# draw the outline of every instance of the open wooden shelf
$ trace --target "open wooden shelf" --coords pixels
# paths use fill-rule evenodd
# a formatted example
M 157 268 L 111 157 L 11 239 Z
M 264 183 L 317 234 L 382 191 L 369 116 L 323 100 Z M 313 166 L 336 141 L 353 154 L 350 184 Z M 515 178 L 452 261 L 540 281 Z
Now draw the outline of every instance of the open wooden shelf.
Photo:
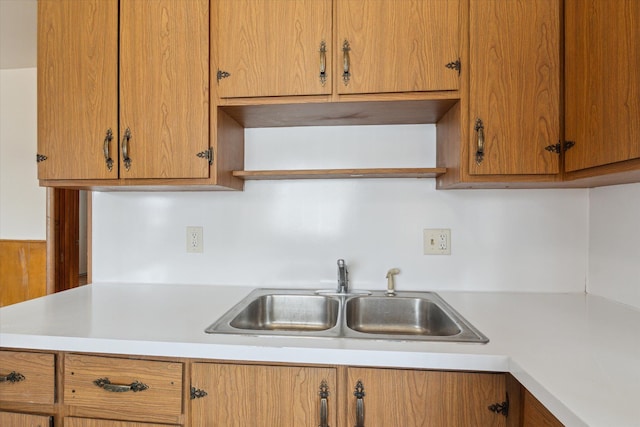
M 373 178 L 434 178 L 446 172 L 446 168 L 374 168 L 370 169 L 323 169 L 301 170 L 261 170 L 233 171 L 233 176 L 248 180 L 271 180 L 294 179 L 330 179 Z

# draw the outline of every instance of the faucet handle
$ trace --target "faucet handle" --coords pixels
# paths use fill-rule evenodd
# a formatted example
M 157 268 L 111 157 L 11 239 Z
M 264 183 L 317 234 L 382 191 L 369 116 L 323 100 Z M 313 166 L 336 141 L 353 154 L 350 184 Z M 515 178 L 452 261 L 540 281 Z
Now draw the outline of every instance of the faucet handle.
M 387 286 L 387 291 L 385 292 L 387 296 L 395 296 L 396 293 L 395 288 L 394 276 L 400 273 L 400 270 L 397 268 L 393 268 L 387 271 L 386 277 L 388 281 Z

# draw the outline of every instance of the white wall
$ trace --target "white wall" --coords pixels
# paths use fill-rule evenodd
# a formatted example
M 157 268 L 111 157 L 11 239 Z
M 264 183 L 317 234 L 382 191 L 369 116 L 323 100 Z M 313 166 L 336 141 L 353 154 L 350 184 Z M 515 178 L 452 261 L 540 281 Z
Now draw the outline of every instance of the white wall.
M 590 220 L 589 271 L 588 292 L 599 295 L 640 308 L 640 184 L 631 184 L 598 188 L 590 190 Z
M 36 88 L 37 76 L 35 67 L 24 69 L 0 69 L 0 239 L 13 239 L 42 240 L 46 238 L 46 190 L 38 187 L 36 162 L 37 142 L 37 101 Z
M 246 182 L 245 192 L 177 193 L 97 193 L 93 195 L 93 281 L 295 286 L 333 288 L 336 282 L 336 260 L 343 257 L 349 265 L 354 288 L 384 288 L 386 270 L 394 266 L 403 270 L 396 283 L 400 289 L 443 289 L 581 292 L 585 290 L 588 238 L 588 190 L 503 190 L 435 191 L 433 179 L 364 179 L 356 180 L 315 180 Z M 434 125 L 263 129 L 246 130 L 247 168 L 431 166 L 435 163 Z M 452 256 L 426 256 L 422 254 L 422 228 L 452 228 Z M 186 254 L 185 227 L 193 225 L 204 226 L 204 254 Z

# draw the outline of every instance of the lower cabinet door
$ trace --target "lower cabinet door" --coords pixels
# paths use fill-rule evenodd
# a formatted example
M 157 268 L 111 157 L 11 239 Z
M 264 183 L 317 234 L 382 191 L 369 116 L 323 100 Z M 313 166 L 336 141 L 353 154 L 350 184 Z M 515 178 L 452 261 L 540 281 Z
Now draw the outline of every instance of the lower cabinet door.
M 171 425 L 161 424 L 154 424 L 135 422 L 119 421 L 103 420 L 83 418 L 66 418 L 64 422 L 64 427 L 171 427 Z
M 505 374 L 390 369 L 348 368 L 347 388 L 342 394 L 347 397 L 348 426 L 384 427 L 397 426 L 428 427 L 467 427 L 472 426 L 495 427 L 506 427 L 506 417 L 490 411 L 488 407 L 497 402 L 504 402 L 506 394 Z
M 0 426 L 23 427 L 48 427 L 52 426 L 52 418 L 49 416 L 27 414 L 6 412 L 0 411 Z
M 334 368 L 246 365 L 204 363 L 195 363 L 192 367 L 191 383 L 192 387 L 191 414 L 193 427 L 248 427 L 263 427 L 336 426 L 337 415 L 335 395 L 336 372 Z
M 563 427 L 563 424 L 527 390 L 524 388 L 523 397 L 523 420 L 522 427 Z

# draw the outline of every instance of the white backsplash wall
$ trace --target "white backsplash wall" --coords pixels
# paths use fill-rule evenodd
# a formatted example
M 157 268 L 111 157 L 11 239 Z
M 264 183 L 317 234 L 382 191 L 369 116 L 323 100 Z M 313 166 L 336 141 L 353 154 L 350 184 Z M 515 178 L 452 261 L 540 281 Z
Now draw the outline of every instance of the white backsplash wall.
M 631 184 L 598 188 L 590 190 L 590 231 L 588 292 L 605 297 L 640 308 L 640 184 Z
M 248 181 L 243 192 L 93 193 L 93 282 L 139 282 L 330 288 L 336 287 L 336 259 L 344 258 L 348 265 L 353 288 L 386 288 L 385 272 L 394 266 L 402 270 L 396 281 L 399 290 L 440 290 L 581 292 L 585 290 L 588 240 L 588 190 L 470 190 L 436 191 L 434 179 L 356 179 L 328 180 Z M 435 165 L 435 127 L 431 125 L 256 129 L 246 130 L 246 168 L 426 167 Z M 450 228 L 452 232 L 452 255 L 423 256 L 423 228 Z M 186 226 L 204 226 L 204 253 L 186 253 Z

